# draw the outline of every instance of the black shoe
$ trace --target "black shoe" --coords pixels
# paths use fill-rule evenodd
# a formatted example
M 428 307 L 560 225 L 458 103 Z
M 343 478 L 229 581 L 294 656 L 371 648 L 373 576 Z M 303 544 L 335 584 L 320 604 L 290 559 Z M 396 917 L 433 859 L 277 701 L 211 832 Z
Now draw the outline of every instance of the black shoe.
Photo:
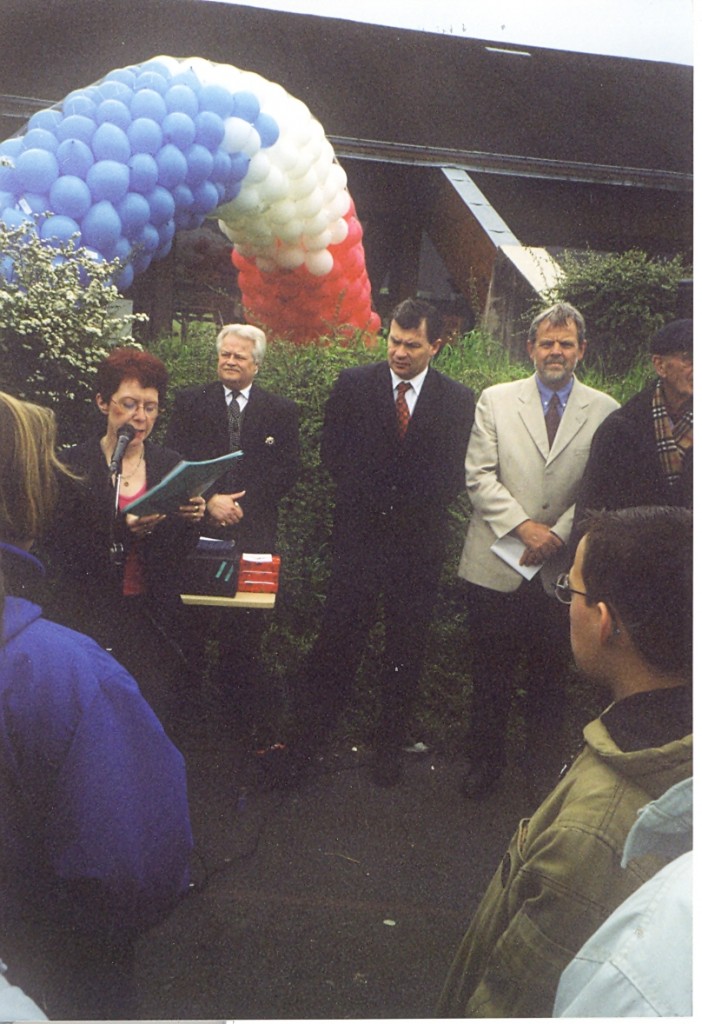
M 486 764 L 471 766 L 463 778 L 460 788 L 461 794 L 468 799 L 479 799 L 488 795 L 496 788 L 502 772 L 502 768 Z
M 386 788 L 394 787 L 400 782 L 403 774 L 400 752 L 396 749 L 376 751 L 371 770 L 371 779 L 375 785 Z

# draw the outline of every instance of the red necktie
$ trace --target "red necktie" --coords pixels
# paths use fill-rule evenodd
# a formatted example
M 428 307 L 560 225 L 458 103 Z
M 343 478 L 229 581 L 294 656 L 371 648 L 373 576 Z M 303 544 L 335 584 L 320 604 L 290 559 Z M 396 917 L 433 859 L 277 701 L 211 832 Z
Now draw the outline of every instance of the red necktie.
M 396 410 L 397 416 L 398 434 L 401 440 L 405 436 L 409 424 L 410 416 L 409 408 L 404 394 L 411 388 L 411 384 L 407 382 L 400 382 L 397 386 Z

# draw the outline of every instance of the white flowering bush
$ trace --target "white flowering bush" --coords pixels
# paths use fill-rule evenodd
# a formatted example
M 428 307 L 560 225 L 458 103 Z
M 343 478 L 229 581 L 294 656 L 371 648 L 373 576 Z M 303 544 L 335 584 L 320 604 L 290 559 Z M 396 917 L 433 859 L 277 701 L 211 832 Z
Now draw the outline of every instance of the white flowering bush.
M 18 397 L 49 406 L 56 412 L 61 439 L 76 441 L 86 429 L 93 403 L 93 380 L 97 366 L 115 342 L 132 343 L 131 330 L 134 321 L 144 315 L 120 314 L 114 306 L 120 294 L 112 282 L 120 270 L 119 261 L 108 263 L 97 260 L 95 254 L 70 242 L 46 241 L 40 238 L 34 225 L 27 222 L 10 228 L 0 222 L 0 388 Z

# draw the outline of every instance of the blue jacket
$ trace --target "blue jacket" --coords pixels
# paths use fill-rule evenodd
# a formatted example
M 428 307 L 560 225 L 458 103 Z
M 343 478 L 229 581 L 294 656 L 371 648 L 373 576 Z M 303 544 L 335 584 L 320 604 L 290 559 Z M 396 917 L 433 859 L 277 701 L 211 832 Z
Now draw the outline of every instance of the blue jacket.
M 44 619 L 39 606 L 23 597 L 6 597 L 0 647 L 0 828 L 3 841 L 0 856 L 0 923 L 26 920 L 30 906 L 40 915 L 82 930 L 109 930 L 128 936 L 148 928 L 167 914 L 188 886 L 188 858 L 192 846 L 183 758 L 170 741 L 130 675 L 92 639 Z M 33 558 L 3 544 L 4 562 L 37 563 Z
M 627 838 L 621 865 L 625 869 L 631 860 L 650 852 L 673 859 L 618 907 L 581 949 L 561 976 L 553 1015 L 564 1017 L 607 1017 L 692 1016 L 692 778 L 678 783 L 642 809 Z

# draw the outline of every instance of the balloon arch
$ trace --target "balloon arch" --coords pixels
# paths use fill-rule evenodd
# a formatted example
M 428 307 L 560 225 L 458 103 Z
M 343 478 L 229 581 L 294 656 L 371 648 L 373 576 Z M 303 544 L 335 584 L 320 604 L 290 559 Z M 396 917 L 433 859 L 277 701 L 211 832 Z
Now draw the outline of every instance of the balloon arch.
M 20 133 L 0 144 L 0 221 L 10 227 L 35 219 L 42 239 L 75 240 L 104 260 L 120 259 L 123 268 L 116 284 L 123 291 L 153 262 L 169 254 L 176 231 L 198 228 L 206 218 L 214 218 L 233 245 L 232 258 L 248 319 L 295 341 L 308 341 L 342 325 L 374 333 L 381 323 L 371 306 L 371 289 L 366 270 L 361 231 L 344 172 L 322 127 L 303 102 L 258 74 L 202 59 L 159 56 L 138 65 L 113 70 L 97 83 L 70 93 L 59 105 L 35 113 Z

